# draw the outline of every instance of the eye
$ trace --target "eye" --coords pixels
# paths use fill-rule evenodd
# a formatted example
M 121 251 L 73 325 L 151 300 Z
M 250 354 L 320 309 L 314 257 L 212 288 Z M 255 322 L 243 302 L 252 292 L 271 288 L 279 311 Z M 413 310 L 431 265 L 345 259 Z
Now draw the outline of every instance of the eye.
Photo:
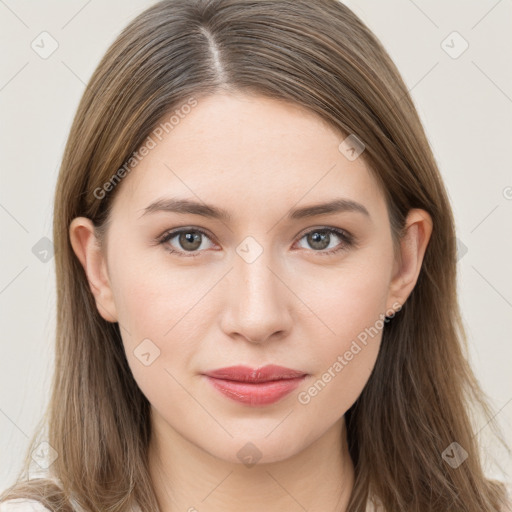
M 325 227 L 326 228 L 318 228 L 311 230 L 302 236 L 300 240 L 305 238 L 308 245 L 321 255 L 328 255 L 336 253 L 343 250 L 346 250 L 355 245 L 353 237 L 347 232 L 341 229 Z M 333 240 L 333 236 L 341 240 L 341 244 L 332 244 Z
M 183 228 L 170 231 L 163 234 L 157 241 L 160 244 L 164 245 L 167 251 L 178 256 L 194 257 L 201 255 L 202 250 L 207 249 L 203 244 L 206 239 L 211 240 L 206 232 L 198 228 Z M 352 235 L 345 231 L 337 228 L 323 227 L 311 230 L 303 235 L 299 240 L 306 239 L 306 243 L 319 255 L 330 255 L 349 248 L 355 246 L 355 241 Z M 333 240 L 333 236 L 342 242 L 332 245 Z M 170 243 L 175 238 L 177 246 Z
M 208 235 L 202 230 L 195 228 L 186 228 L 165 233 L 159 240 L 159 243 L 165 245 L 166 250 L 179 256 L 194 257 L 200 255 L 199 249 L 204 249 L 203 242 L 203 238 L 205 237 L 209 239 Z M 177 237 L 177 243 L 180 247 L 176 249 L 168 242 Z

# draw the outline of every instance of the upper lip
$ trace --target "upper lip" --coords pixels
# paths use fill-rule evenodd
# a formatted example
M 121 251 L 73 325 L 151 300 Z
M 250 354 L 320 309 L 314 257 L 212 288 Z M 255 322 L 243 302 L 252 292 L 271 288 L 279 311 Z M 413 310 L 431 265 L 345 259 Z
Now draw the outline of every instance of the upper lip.
M 304 376 L 307 373 L 277 365 L 268 365 L 255 369 L 245 366 L 239 365 L 235 366 L 227 367 L 205 372 L 205 375 L 215 378 L 243 382 L 251 382 L 256 383 L 295 378 Z

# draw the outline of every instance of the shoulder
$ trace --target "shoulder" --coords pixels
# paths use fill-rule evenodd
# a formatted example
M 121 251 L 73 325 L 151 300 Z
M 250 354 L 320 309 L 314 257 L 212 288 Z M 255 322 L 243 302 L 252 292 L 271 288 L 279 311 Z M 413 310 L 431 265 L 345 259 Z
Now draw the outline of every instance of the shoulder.
M 502 512 L 512 512 L 512 483 L 510 482 L 501 482 L 504 484 L 507 495 L 506 497 L 506 501 L 505 508 L 502 509 Z
M 506 495 L 505 496 L 503 505 L 498 512 L 512 512 L 512 482 L 505 481 L 499 480 L 498 483 L 502 484 L 504 487 Z M 384 512 L 384 508 L 382 504 L 378 498 L 373 497 L 368 500 L 366 505 L 365 512 Z
M 12 499 L 0 503 L 0 512 L 50 512 L 50 510 L 42 505 L 39 501 L 33 500 L 31 499 L 18 498 Z
M 499 479 L 493 479 L 492 481 L 503 487 L 505 494 L 503 498 L 503 502 L 501 502 L 501 507 L 498 512 L 512 512 L 512 482 Z

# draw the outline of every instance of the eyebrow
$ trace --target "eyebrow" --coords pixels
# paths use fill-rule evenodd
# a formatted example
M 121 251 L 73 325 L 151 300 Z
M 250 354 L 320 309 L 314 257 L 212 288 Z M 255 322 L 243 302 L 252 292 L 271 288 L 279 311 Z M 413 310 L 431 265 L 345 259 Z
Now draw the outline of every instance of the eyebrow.
M 165 212 L 187 214 L 192 214 L 217 219 L 222 221 L 229 222 L 232 218 L 231 214 L 225 209 L 218 207 L 185 199 L 167 198 L 155 201 L 145 208 L 141 216 L 156 212 Z M 344 198 L 340 198 L 323 203 L 303 207 L 291 210 L 287 215 L 287 219 L 294 220 L 313 217 L 320 215 L 345 212 L 353 212 L 360 213 L 370 218 L 370 215 L 366 207 L 359 203 L 349 199 Z

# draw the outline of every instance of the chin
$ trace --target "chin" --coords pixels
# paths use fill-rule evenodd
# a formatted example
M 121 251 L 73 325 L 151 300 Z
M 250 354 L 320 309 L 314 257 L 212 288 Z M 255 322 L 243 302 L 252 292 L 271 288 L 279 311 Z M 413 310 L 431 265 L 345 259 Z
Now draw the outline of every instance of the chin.
M 275 432 L 269 434 L 273 429 L 267 429 L 258 436 L 244 435 L 236 436 L 228 441 L 221 442 L 220 440 L 211 447 L 204 447 L 211 455 L 217 458 L 233 464 L 240 464 L 250 468 L 257 464 L 258 465 L 274 463 L 283 461 L 292 457 L 298 453 L 304 448 L 303 439 L 298 440 L 291 438 L 285 430 L 279 435 Z

